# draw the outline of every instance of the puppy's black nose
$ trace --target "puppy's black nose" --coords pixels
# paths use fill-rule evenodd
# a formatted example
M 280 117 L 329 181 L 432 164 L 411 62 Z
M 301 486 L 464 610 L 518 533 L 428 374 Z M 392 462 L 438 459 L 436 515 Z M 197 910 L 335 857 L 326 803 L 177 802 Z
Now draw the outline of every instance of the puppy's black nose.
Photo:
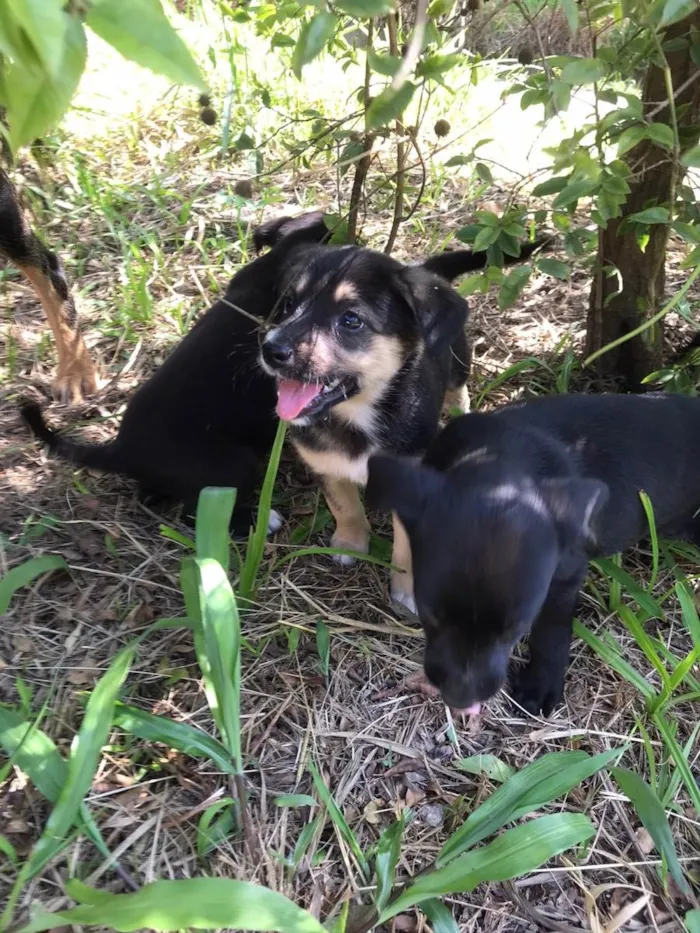
M 265 362 L 272 367 L 276 367 L 285 365 L 291 363 L 294 353 L 293 346 L 283 338 L 279 337 L 265 339 L 262 346 L 262 352 Z

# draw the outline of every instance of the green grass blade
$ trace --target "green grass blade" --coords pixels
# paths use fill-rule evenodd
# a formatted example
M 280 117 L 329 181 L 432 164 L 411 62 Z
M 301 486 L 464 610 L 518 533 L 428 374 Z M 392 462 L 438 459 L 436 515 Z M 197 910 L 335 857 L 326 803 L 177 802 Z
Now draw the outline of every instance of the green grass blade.
M 682 781 L 682 773 L 677 769 L 675 769 L 669 781 L 662 800 L 663 807 L 668 807 L 675 798 Z M 700 722 L 697 722 L 686 743 L 681 750 L 684 759 L 688 760 L 692 754 L 698 734 L 700 731 Z
M 625 571 L 609 558 L 599 558 L 591 562 L 603 575 L 619 583 L 628 594 L 633 597 L 649 618 L 664 619 L 664 613 L 658 602 Z
M 240 574 L 239 587 L 240 598 L 244 600 L 253 600 L 256 591 L 258 571 L 263 557 L 271 508 L 273 490 L 277 474 L 286 431 L 286 422 L 280 420 L 268 464 L 261 492 L 255 529 L 250 539 L 244 563 Z
M 36 844 L 29 858 L 29 871 L 35 875 L 58 852 L 75 822 L 86 794 L 91 786 L 102 748 L 106 742 L 113 721 L 114 707 L 135 655 L 135 646 L 129 646 L 118 653 L 103 676 L 98 681 L 89 698 L 75 744 L 68 761 L 67 775 L 41 837 Z
M 212 677 L 211 665 L 207 654 L 202 626 L 202 616 L 199 600 L 199 580 L 194 558 L 186 558 L 181 562 L 180 577 L 180 585 L 183 595 L 188 616 L 193 622 L 193 635 L 196 655 L 202 676 L 204 689 L 208 705 L 217 728 L 220 734 L 224 735 L 224 725 L 219 708 L 217 696 Z
M 651 788 L 638 774 L 623 768 L 611 768 L 610 772 L 623 792 L 629 799 L 642 823 L 650 835 L 666 863 L 669 871 L 681 891 L 687 895 L 690 890 L 682 870 L 676 851 L 670 826 L 663 805 Z
M 357 838 L 344 817 L 322 777 L 313 762 L 308 762 L 308 769 L 311 774 L 319 796 L 326 808 L 329 816 L 341 838 L 345 841 L 352 853 L 364 877 L 368 882 L 370 875 L 369 866 Z
M 618 613 L 621 620 L 632 635 L 649 662 L 659 675 L 664 691 L 669 692 L 669 674 L 652 640 L 647 633 L 637 615 L 626 606 L 619 606 Z
M 146 929 L 156 931 L 177 931 L 187 929 L 227 929 L 257 931 L 277 931 L 281 933 L 325 933 L 324 928 L 308 913 L 281 894 L 250 882 L 221 878 L 192 878 L 173 881 L 156 881 L 131 894 L 113 894 L 92 889 L 74 879 L 66 884 L 67 892 L 81 904 L 72 909 L 52 914 L 42 911 L 17 933 L 36 933 L 68 925 L 97 926 L 123 933 Z
M 316 624 L 316 645 L 321 665 L 322 672 L 325 678 L 328 678 L 330 667 L 330 632 L 327 624 L 320 618 Z
M 564 751 L 547 753 L 518 772 L 501 786 L 469 816 L 463 825 L 446 841 L 438 856 L 437 865 L 443 866 L 508 823 L 555 800 L 620 756 L 624 750 L 617 748 L 591 757 L 583 751 Z
M 378 913 L 382 912 L 389 901 L 394 883 L 395 870 L 401 851 L 401 844 L 406 822 L 404 812 L 398 819 L 382 833 L 377 843 L 375 862 L 377 885 L 374 902 Z
M 4 855 L 9 860 L 13 866 L 17 866 L 19 859 L 15 848 L 12 844 L 5 836 L 0 835 L 0 854 Z
M 197 509 L 195 544 L 197 558 L 208 558 L 218 561 L 227 574 L 230 568 L 230 548 L 229 527 L 236 497 L 236 490 L 231 488 L 207 487 L 200 492 Z
M 647 591 L 651 594 L 658 578 L 659 562 L 659 543 L 652 503 L 647 494 L 641 489 L 639 494 L 646 516 L 649 529 L 652 552 L 652 571 L 650 580 L 648 584 Z
M 631 665 L 621 655 L 619 647 L 610 634 L 606 632 L 602 640 L 586 628 L 579 620 L 575 620 L 573 627 L 574 634 L 578 637 L 602 659 L 605 663 L 636 688 L 643 697 L 650 703 L 657 697 L 657 693 L 653 686 Z
M 460 929 L 450 909 L 440 900 L 433 898 L 419 903 L 419 907 L 427 918 L 434 933 L 460 933 Z
M 684 920 L 688 933 L 700 933 L 700 909 L 695 909 L 686 913 Z
M 115 709 L 114 722 L 115 726 L 132 735 L 150 742 L 158 742 L 189 756 L 196 758 L 206 758 L 212 761 L 218 769 L 225 773 L 234 774 L 235 770 L 230 754 L 222 743 L 195 727 L 144 711 L 132 706 L 118 702 Z
M 29 584 L 39 576 L 57 569 L 69 570 L 65 560 L 59 555 L 46 555 L 33 558 L 9 570 L 0 581 L 0 616 L 5 614 L 8 610 L 13 596 L 18 589 Z
M 559 813 L 543 816 L 512 828 L 484 847 L 465 853 L 441 868 L 427 874 L 405 889 L 380 915 L 379 922 L 383 923 L 406 909 L 430 898 L 471 891 L 480 883 L 503 881 L 522 876 L 537 869 L 560 853 L 591 838 L 595 832 L 595 827 L 589 818 L 583 814 Z
M 202 559 L 196 558 L 193 563 L 198 589 L 199 608 L 202 626 L 203 644 L 206 660 L 216 698 L 216 709 L 221 722 L 224 743 L 232 757 L 237 774 L 242 774 L 242 760 L 240 736 L 240 627 L 236 601 L 228 578 L 220 563 L 212 559 Z
M 206 809 L 199 820 L 196 837 L 196 847 L 199 858 L 203 860 L 209 852 L 213 849 L 229 835 L 236 825 L 235 812 L 236 803 L 230 796 L 217 801 Z
M 56 802 L 68 777 L 68 764 L 61 756 L 53 741 L 44 732 L 15 712 L 4 708 L 0 708 L 0 744 L 13 763 L 28 776 L 32 783 L 51 804 Z M 91 840 L 96 847 L 105 858 L 110 857 L 110 852 L 92 816 L 84 802 L 80 806 L 77 825 Z
M 684 623 L 692 638 L 694 647 L 700 646 L 700 619 L 689 584 L 686 578 L 682 580 L 677 580 L 674 588 L 681 607 Z
M 677 740 L 670 724 L 662 713 L 654 713 L 653 719 L 663 739 L 667 749 L 681 777 L 695 808 L 696 812 L 700 812 L 700 787 L 694 776 L 687 758 Z
M 294 808 L 307 806 L 314 807 L 318 807 L 318 803 L 312 796 L 305 794 L 289 794 L 276 796 L 273 800 L 273 804 L 278 807 L 283 808 Z

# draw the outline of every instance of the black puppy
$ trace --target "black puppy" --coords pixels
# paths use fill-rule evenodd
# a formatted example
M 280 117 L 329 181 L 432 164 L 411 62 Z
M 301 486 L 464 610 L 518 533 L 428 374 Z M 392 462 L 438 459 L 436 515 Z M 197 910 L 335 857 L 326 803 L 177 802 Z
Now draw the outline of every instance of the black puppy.
M 529 633 L 530 664 L 512 676 L 513 696 L 528 712 L 549 714 L 562 698 L 575 608 L 590 556 L 612 555 L 637 543 L 649 529 L 638 491 L 645 490 L 652 502 L 659 533 L 700 541 L 700 398 L 652 394 L 640 396 L 553 396 L 517 404 L 489 413 L 472 414 L 454 419 L 430 447 L 422 463 L 381 456 L 369 461 L 368 500 L 382 509 L 395 511 L 408 531 L 413 558 L 416 603 L 426 636 L 425 674 L 449 704 L 473 712 L 500 689 L 506 679 L 511 648 Z
M 194 515 L 199 491 L 207 485 L 236 487 L 238 492 L 232 527 L 235 533 L 246 534 L 251 520 L 251 501 L 261 466 L 270 450 L 276 429 L 276 382 L 257 366 L 260 325 L 245 313 L 264 319 L 271 315 L 279 298 L 278 286 L 289 263 L 306 248 L 327 238 L 330 233 L 322 223 L 297 222 L 296 218 L 280 218 L 259 228 L 255 235 L 256 244 L 278 243 L 270 252 L 239 270 L 230 282 L 224 296 L 197 323 L 155 373 L 130 399 L 115 440 L 102 444 L 81 443 L 62 436 L 48 427 L 37 404 L 25 404 L 21 414 L 35 435 L 56 455 L 80 466 L 128 476 L 138 481 L 142 497 L 152 500 L 183 501 L 186 514 Z

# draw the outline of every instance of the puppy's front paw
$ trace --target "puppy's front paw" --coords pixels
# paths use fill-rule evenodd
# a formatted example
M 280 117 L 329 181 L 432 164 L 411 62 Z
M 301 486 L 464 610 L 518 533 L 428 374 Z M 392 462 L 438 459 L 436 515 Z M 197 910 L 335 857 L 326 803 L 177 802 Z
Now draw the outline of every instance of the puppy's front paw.
M 394 608 L 398 614 L 410 617 L 415 619 L 418 614 L 416 602 L 413 593 L 397 586 L 393 585 L 391 589 L 391 598 Z
M 369 550 L 369 538 L 368 534 L 338 532 L 337 530 L 331 538 L 331 547 L 348 551 L 353 551 L 359 554 L 366 554 Z M 356 563 L 356 558 L 349 555 L 335 554 L 332 559 L 339 565 L 345 567 L 349 567 Z
M 564 686 L 563 677 L 555 672 L 546 672 L 541 669 L 533 669 L 531 665 L 518 669 L 511 669 L 509 680 L 511 687 L 510 692 L 514 701 L 531 715 L 548 717 L 563 700 Z
M 268 517 L 267 534 L 271 535 L 277 532 L 283 526 L 283 518 L 281 514 L 275 510 L 271 509 Z

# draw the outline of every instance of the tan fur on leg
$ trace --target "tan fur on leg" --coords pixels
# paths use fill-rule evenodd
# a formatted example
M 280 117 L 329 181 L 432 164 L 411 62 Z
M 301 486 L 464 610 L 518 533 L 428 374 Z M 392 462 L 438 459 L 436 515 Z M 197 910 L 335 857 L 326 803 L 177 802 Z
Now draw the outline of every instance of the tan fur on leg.
M 391 572 L 391 597 L 395 605 L 413 615 L 417 615 L 417 611 L 414 594 L 414 585 L 412 569 L 412 557 L 409 538 L 405 528 L 395 513 L 392 513 L 393 525 L 393 540 L 392 563 L 397 569 Z
M 367 553 L 369 546 L 369 526 L 357 485 L 347 480 L 335 477 L 325 476 L 323 482 L 328 506 L 336 521 L 336 529 L 331 540 L 331 547 Z M 344 567 L 353 564 L 355 559 L 343 555 L 337 555 L 333 558 Z

